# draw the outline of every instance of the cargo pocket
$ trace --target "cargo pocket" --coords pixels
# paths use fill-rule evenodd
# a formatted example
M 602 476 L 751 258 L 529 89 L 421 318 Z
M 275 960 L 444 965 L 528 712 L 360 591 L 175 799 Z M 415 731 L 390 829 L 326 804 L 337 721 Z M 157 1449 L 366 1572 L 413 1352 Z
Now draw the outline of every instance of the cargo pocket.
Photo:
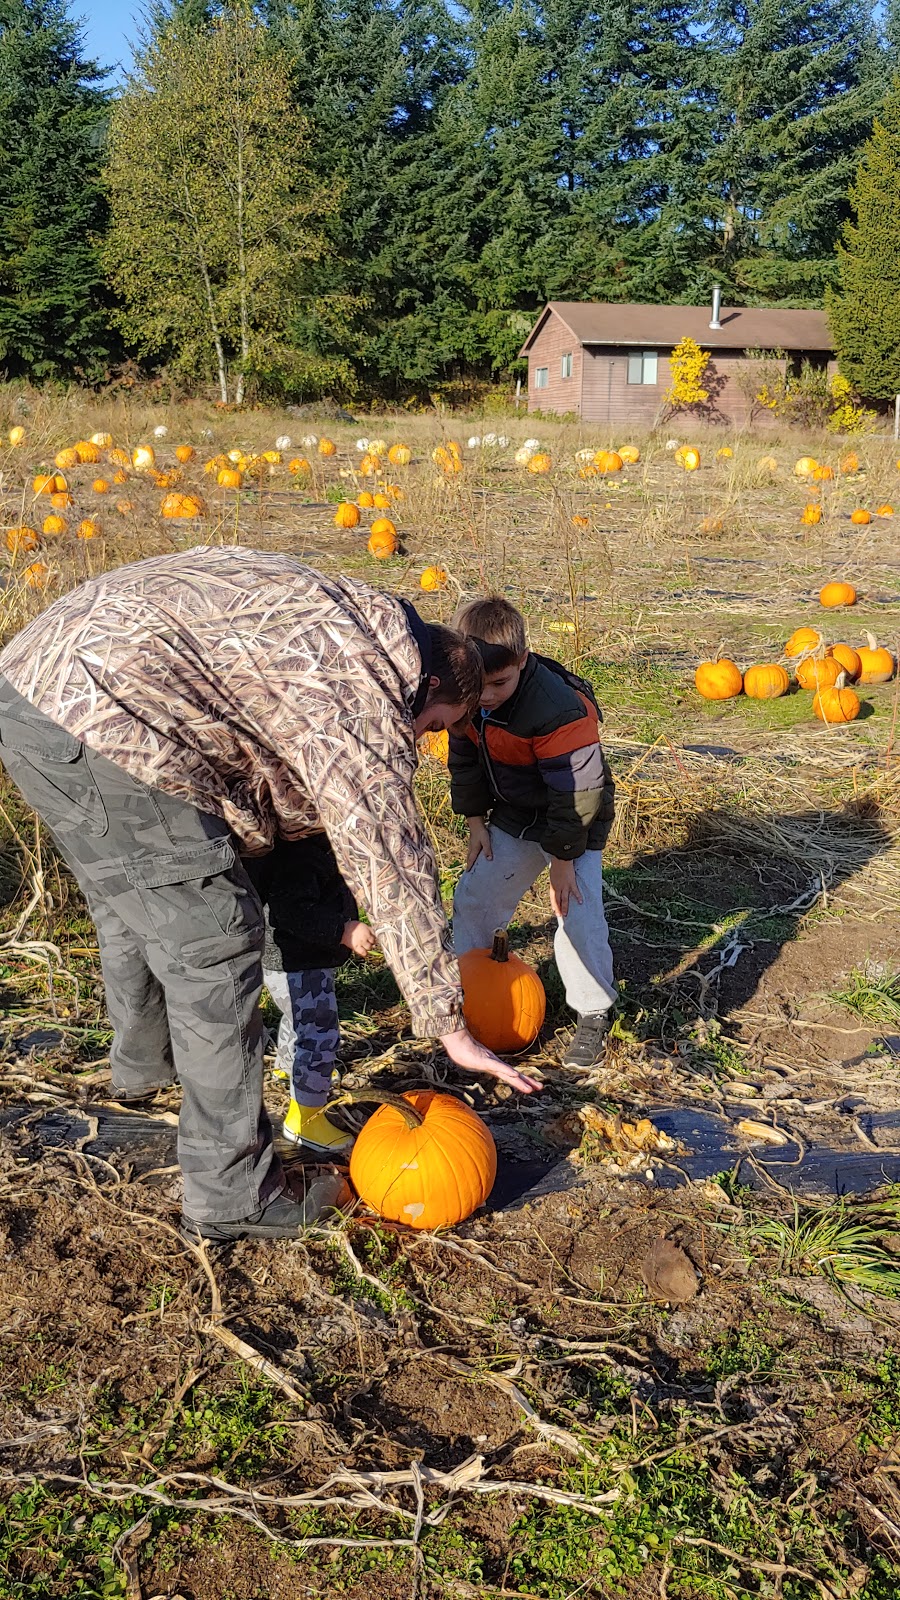
M 191 967 L 207 967 L 262 948 L 264 928 L 260 901 L 236 855 L 230 838 L 219 838 L 164 854 L 124 863 L 127 879 L 137 891 L 156 937 L 170 955 Z
M 17 707 L 17 716 L 0 714 L 0 759 L 26 800 L 56 834 L 62 837 L 77 832 L 99 837 L 108 832 L 108 818 L 103 798 L 87 762 L 85 747 L 81 741 L 33 708 L 30 715 Z

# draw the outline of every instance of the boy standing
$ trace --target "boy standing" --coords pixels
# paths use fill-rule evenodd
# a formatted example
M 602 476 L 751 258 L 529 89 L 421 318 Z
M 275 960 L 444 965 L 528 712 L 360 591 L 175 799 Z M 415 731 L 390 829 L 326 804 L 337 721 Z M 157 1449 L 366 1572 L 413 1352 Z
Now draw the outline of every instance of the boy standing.
M 295 841 L 278 840 L 269 855 L 244 861 L 265 908 L 264 982 L 281 1013 L 275 1068 L 291 1081 L 292 1096 L 283 1129 L 286 1138 L 309 1149 L 335 1156 L 348 1149 L 354 1139 L 326 1115 L 340 1038 L 334 971 L 353 954 L 365 957 L 377 943 L 372 929 L 359 920 L 357 907 L 340 871 L 326 834 L 313 834 Z
M 451 733 L 449 761 L 452 809 L 466 817 L 470 834 L 466 868 L 455 890 L 453 928 L 455 953 L 490 946 L 495 928 L 509 922 L 520 900 L 549 865 L 551 906 L 558 920 L 554 951 L 568 1001 L 579 1021 L 562 1063 L 576 1070 L 589 1070 L 602 1059 L 610 1011 L 616 995 L 602 890 L 602 848 L 611 830 L 614 814 L 614 785 L 599 739 L 599 711 L 589 686 L 557 663 L 528 651 L 523 615 L 502 597 L 492 596 L 465 604 L 454 620 L 453 628 L 476 643 L 484 661 L 484 687 L 478 712 L 463 734 Z

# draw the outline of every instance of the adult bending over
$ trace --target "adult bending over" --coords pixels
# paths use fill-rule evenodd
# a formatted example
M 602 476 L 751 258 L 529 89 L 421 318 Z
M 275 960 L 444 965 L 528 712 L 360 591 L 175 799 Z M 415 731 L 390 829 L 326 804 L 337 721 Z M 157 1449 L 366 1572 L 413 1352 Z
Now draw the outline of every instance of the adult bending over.
M 458 1067 L 495 1076 L 526 1092 L 536 1085 L 476 1043 L 463 1026 L 459 977 L 437 888 L 434 857 L 414 801 L 415 738 L 474 713 L 481 686 L 481 663 L 473 646 L 445 628 L 424 624 L 411 607 L 353 580 L 323 576 L 286 554 L 203 547 L 122 567 L 86 583 L 50 606 L 0 653 L 0 756 L 28 803 L 42 816 L 86 896 L 96 927 L 114 1040 L 111 1052 L 113 1090 L 121 1100 L 135 1100 L 179 1078 L 183 1095 L 178 1137 L 187 1232 L 212 1238 L 288 1236 L 310 1217 L 287 1189 L 262 1100 L 261 907 L 239 857 L 269 850 L 275 838 L 326 830 L 347 883 L 365 908 L 409 1006 L 416 1034 L 437 1037 Z

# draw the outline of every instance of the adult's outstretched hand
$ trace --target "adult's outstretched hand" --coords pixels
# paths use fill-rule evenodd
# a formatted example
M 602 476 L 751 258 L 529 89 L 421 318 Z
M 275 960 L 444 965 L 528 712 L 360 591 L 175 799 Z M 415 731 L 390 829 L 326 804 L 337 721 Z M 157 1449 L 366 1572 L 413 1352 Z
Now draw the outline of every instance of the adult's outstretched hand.
M 492 1077 L 527 1095 L 543 1086 L 539 1080 L 527 1076 L 501 1060 L 490 1051 L 475 1040 L 468 1030 L 463 1028 L 443 1036 L 440 1043 L 452 1061 L 463 1070 L 481 1073 Z

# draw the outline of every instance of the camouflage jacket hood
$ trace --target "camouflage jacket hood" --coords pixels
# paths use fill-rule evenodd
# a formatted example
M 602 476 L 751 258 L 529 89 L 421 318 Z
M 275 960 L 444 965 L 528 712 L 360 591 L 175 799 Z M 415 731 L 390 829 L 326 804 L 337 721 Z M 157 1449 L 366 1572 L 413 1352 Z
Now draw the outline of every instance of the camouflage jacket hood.
M 265 852 L 279 835 L 290 840 L 323 828 L 329 835 L 343 875 L 370 917 L 421 1035 L 441 1034 L 461 1025 L 461 993 L 438 891 L 433 853 L 412 794 L 416 757 L 411 710 L 423 670 L 421 656 L 401 603 L 359 582 L 319 574 L 286 554 L 200 547 L 114 569 L 59 599 L 8 644 L 0 656 L 0 669 L 16 689 L 45 714 L 143 783 L 162 789 L 226 820 L 246 854 Z

